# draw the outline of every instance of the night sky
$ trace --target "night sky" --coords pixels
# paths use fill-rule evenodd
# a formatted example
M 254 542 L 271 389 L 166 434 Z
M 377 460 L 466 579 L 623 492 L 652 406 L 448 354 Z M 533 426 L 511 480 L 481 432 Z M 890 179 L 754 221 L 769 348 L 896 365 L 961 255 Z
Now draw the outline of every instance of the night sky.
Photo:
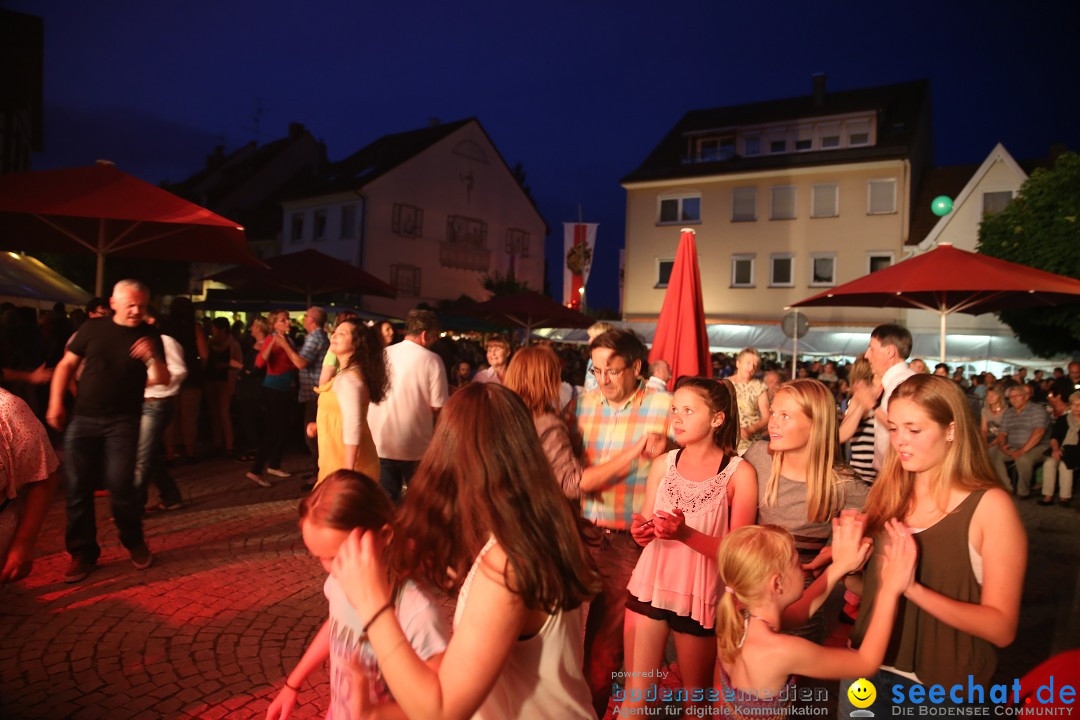
M 179 2 L 74 2 L 24 0 L 0 2 L 4 8 L 41 16 L 45 21 L 45 152 L 34 157 L 35 169 L 87 164 L 102 157 L 151 182 L 179 180 L 200 169 L 216 143 L 230 151 L 251 140 L 266 142 L 286 135 L 288 122 L 301 122 L 326 143 L 331 160 L 339 160 L 382 134 L 423 127 L 432 117 L 447 122 L 476 115 L 511 166 L 521 161 L 534 196 L 553 232 L 548 241 L 548 278 L 556 295 L 561 287 L 561 222 L 576 219 L 579 204 L 587 221 L 600 222 L 596 260 L 588 291 L 591 306 L 617 306 L 616 257 L 624 236 L 625 194 L 617 180 L 637 166 L 685 111 L 810 93 L 812 72 L 827 73 L 827 91 L 930 78 L 932 85 L 936 164 L 980 163 L 999 140 L 1018 160 L 1044 156 L 1055 141 L 1080 149 L 1076 50 L 1080 28 L 1075 2 L 746 3 L 710 2 L 351 2 L 255 0 Z

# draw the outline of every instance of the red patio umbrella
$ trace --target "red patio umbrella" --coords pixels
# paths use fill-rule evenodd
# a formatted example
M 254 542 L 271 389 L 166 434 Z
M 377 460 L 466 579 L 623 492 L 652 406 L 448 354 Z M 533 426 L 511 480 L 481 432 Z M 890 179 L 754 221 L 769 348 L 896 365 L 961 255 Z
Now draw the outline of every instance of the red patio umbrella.
M 1055 274 L 981 254 L 961 250 L 942 242 L 937 248 L 795 303 L 790 307 L 836 306 L 914 308 L 940 313 L 941 362 L 946 362 L 946 317 L 957 312 L 975 315 L 1009 308 L 1048 306 L 1080 302 L 1080 280 Z
M 308 249 L 268 259 L 265 267 L 236 267 L 217 273 L 206 278 L 237 288 L 268 291 L 284 289 L 304 296 L 310 306 L 312 296 L 340 292 L 395 298 L 396 293 L 393 287 L 376 277 L 353 265 L 313 249 Z
M 566 307 L 545 295 L 534 291 L 527 291 L 513 295 L 499 296 L 467 308 L 462 308 L 461 312 L 501 324 L 521 327 L 525 329 L 527 339 L 531 334 L 533 329 L 539 327 L 582 328 L 588 327 L 594 322 L 590 318 L 575 310 Z
M 703 303 L 700 273 L 696 248 L 695 232 L 691 229 L 683 229 L 657 324 L 649 359 L 650 363 L 662 359 L 668 362 L 672 370 L 672 377 L 668 384 L 669 389 L 673 389 L 676 379 L 684 375 L 711 377 L 711 366 Z
M 113 255 L 147 259 L 259 264 L 249 250 L 243 228 L 231 221 L 162 189 L 119 170 L 110 163 L 100 163 L 94 166 L 13 174 L 0 176 L 0 247 L 13 250 L 91 253 L 97 256 L 96 294 L 101 296 L 105 255 Z

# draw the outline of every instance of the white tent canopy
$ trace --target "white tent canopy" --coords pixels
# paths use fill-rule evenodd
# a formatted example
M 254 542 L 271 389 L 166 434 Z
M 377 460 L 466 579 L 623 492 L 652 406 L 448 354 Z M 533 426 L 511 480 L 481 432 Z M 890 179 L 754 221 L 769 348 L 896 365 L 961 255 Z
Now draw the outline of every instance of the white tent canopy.
M 949 334 L 946 341 L 948 363 L 974 363 L 991 362 L 1009 365 L 1060 364 L 1068 363 L 1069 358 L 1058 358 L 1033 362 L 1034 353 L 1012 336 Z M 778 352 L 791 354 L 794 342 L 785 336 L 779 326 L 765 325 L 733 325 L 717 324 L 707 326 L 711 352 L 737 352 L 746 347 L 752 347 L 761 352 Z M 870 329 L 863 327 L 811 328 L 798 342 L 798 355 L 834 358 L 853 357 L 865 351 L 870 338 Z M 913 335 L 914 345 L 911 357 L 940 358 L 940 339 L 937 332 Z M 562 329 L 545 329 L 536 331 L 537 336 L 560 342 L 587 343 L 589 338 L 584 330 Z M 656 322 L 623 322 L 613 321 L 612 325 L 631 329 L 639 333 L 651 345 Z

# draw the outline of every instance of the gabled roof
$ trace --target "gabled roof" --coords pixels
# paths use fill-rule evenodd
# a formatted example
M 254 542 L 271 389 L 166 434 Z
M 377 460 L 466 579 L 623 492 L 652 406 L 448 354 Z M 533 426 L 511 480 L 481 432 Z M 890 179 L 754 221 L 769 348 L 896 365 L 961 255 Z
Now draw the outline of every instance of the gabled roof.
M 287 136 L 260 146 L 251 141 L 225 156 L 220 147 L 208 158 L 206 167 L 180 182 L 166 186 L 169 190 L 182 197 L 220 212 L 242 224 L 252 239 L 274 237 L 281 229 L 281 201 L 295 194 L 305 192 L 313 187 L 318 171 L 326 164 L 325 149 L 300 123 L 291 123 Z M 297 143 L 308 143 L 309 153 L 303 157 L 297 156 L 293 172 L 285 174 L 278 172 L 268 176 L 263 172 L 281 157 L 292 150 Z M 234 193 L 250 182 L 257 183 L 262 192 L 245 194 L 246 202 L 243 207 L 236 206 Z
M 917 245 L 924 240 L 941 218 L 934 214 L 931 207 L 933 199 L 940 196 L 946 196 L 952 199 L 957 197 L 980 166 L 973 164 L 947 166 L 928 168 L 923 175 L 922 182 L 913 205 L 911 225 L 907 245 Z
M 1028 174 L 1015 160 L 1002 144 L 998 143 L 980 165 L 959 165 L 931 169 L 924 177 L 923 188 L 919 193 L 913 212 L 913 219 L 907 245 L 919 245 L 921 250 L 931 249 L 936 245 L 941 234 L 956 215 L 956 210 L 942 217 L 938 217 L 932 213 L 932 202 L 934 198 L 943 195 L 953 199 L 955 209 L 963 206 L 972 196 L 982 180 L 996 163 L 1003 162 L 1021 179 L 1020 184 L 1026 179 Z
M 410 160 L 469 124 L 474 123 L 494 150 L 499 161 L 512 177 L 514 173 L 476 116 L 457 121 L 383 136 L 349 156 L 330 165 L 310 191 L 295 194 L 287 199 L 295 200 L 343 192 L 360 191 L 367 185 Z M 518 183 L 522 193 L 529 202 L 545 227 L 545 237 L 551 230 L 530 193 Z
M 318 189 L 319 195 L 348 190 L 357 190 L 414 157 L 475 119 L 471 117 L 456 122 L 436 125 L 415 130 L 385 135 L 340 161 L 332 164 L 324 175 Z
M 921 118 L 930 101 L 929 80 L 925 80 L 838 92 L 824 92 L 816 102 L 814 94 L 797 97 L 687 112 L 667 134 L 639 167 L 622 179 L 622 183 L 821 165 L 908 157 L 912 152 Z M 684 162 L 687 136 L 704 132 L 840 115 L 868 111 L 877 112 L 877 143 L 873 146 L 843 149 L 734 158 L 712 162 Z

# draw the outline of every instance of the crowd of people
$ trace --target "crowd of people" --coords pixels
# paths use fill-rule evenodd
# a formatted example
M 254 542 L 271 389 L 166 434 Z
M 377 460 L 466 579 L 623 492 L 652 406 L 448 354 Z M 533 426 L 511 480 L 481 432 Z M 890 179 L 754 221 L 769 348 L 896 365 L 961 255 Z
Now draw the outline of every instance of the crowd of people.
M 493 718 L 603 718 L 613 699 L 624 715 L 663 702 L 740 717 L 782 717 L 794 682 L 870 679 L 879 689 L 874 711 L 888 714 L 889 684 L 989 683 L 1000 648 L 1015 637 L 1027 550 L 1015 502 L 1031 494 L 1033 469 L 1043 465 L 1042 500 L 1070 500 L 1080 426 L 1080 362 L 1052 382 L 963 378 L 940 366 L 931 374 L 908 362 L 912 336 L 898 324 L 875 327 L 866 353 L 851 364 L 809 362 L 791 380 L 750 347 L 732 357 L 714 356 L 713 377 L 673 377 L 666 362 L 648 363 L 646 345 L 632 330 L 592 327 L 587 353 L 549 343 L 516 349 L 503 337 L 449 344 L 431 310 L 411 310 L 399 339 L 389 322 L 372 326 L 342 313 L 331 328 L 323 308 L 308 308 L 300 335 L 282 310 L 237 327 L 221 317 L 200 323 L 189 300 L 178 297 L 159 318 L 142 283 L 118 282 L 101 315 L 79 323 L 48 364 L 23 369 L 16 380 L 49 389 L 40 414 L 63 437 L 69 565 L 63 580 L 77 583 L 95 569 L 99 554 L 93 510 L 95 490 L 105 488 L 121 541 L 138 570 L 153 563 L 142 532 L 143 515 L 184 506 L 168 464 L 198 459 L 200 437 L 250 468 L 236 471 L 261 488 L 287 476 L 281 452 L 298 426 L 310 441 L 311 478 L 299 507 L 300 537 L 326 571 L 327 620 L 270 704 L 267 719 L 287 718 L 312 671 L 330 660 L 332 717 Z M 3 581 L 25 576 L 59 465 L 43 427 L 25 402 L 0 390 Z M 833 591 L 844 594 L 852 648 L 824 648 L 823 605 Z M 669 637 L 673 638 L 683 688 L 656 693 Z M 457 596 L 452 628 L 445 628 L 437 597 Z

